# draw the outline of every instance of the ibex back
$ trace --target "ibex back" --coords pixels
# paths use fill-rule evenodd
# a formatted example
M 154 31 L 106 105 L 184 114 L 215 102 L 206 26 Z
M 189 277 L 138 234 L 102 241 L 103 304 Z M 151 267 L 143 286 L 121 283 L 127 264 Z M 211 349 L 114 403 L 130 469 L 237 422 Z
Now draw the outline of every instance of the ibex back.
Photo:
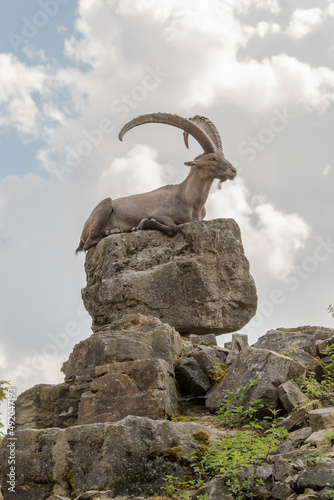
M 225 157 L 223 153 L 221 138 L 214 124 L 208 119 L 198 115 L 189 119 L 166 113 L 154 113 L 140 116 L 132 120 L 123 127 L 119 134 L 119 139 L 122 140 L 125 133 L 135 126 L 147 123 L 163 123 L 183 129 L 185 143 L 188 148 L 188 135 L 192 135 L 200 144 L 204 152 L 191 161 L 184 163 L 190 167 L 190 172 L 184 181 L 180 184 L 164 186 L 153 191 L 116 199 L 106 198 L 97 205 L 85 223 L 76 252 L 89 249 L 94 246 L 103 238 L 113 233 L 144 229 L 153 229 L 161 231 L 169 236 L 174 236 L 178 230 L 178 225 L 204 219 L 206 214 L 205 205 L 212 184 L 214 179 L 219 179 L 219 185 L 228 179 L 233 179 L 238 172 Z

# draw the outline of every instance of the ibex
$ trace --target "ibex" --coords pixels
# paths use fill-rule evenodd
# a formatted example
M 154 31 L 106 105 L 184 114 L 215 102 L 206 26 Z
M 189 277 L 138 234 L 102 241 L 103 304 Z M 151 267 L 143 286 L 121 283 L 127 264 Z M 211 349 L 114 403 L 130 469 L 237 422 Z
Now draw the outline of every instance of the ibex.
M 234 179 L 237 172 L 230 162 L 226 160 L 223 152 L 221 138 L 215 126 L 208 118 L 196 115 L 192 118 L 187 119 L 174 114 L 164 113 L 151 113 L 134 118 L 121 129 L 119 136 L 121 142 L 125 133 L 134 127 L 148 123 L 163 123 L 183 129 L 184 141 L 187 148 L 189 134 L 193 136 L 202 147 L 204 152 L 191 161 L 184 163 L 190 167 L 190 172 L 184 181 L 179 184 L 164 186 L 150 192 L 115 199 L 107 198 L 101 201 L 92 212 L 84 225 L 79 245 L 76 252 L 89 249 L 97 244 L 103 238 L 113 233 L 144 229 L 154 229 L 162 232 L 169 236 L 174 236 L 178 230 L 178 225 L 189 222 L 203 220 L 206 214 L 205 205 L 214 179 L 219 179 L 219 186 L 228 179 Z

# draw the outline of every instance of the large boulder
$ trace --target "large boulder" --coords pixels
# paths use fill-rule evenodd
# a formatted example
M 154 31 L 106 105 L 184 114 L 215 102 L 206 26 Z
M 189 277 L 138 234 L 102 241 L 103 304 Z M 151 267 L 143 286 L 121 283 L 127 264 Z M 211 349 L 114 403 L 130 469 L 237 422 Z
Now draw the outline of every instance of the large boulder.
M 137 313 L 156 317 L 174 327 L 179 332 L 190 334 L 220 334 L 240 330 L 255 315 L 257 304 L 257 296 L 254 281 L 249 272 L 249 264 L 243 249 L 239 227 L 233 219 L 219 219 L 210 221 L 203 221 L 181 225 L 176 236 L 171 238 L 157 231 L 144 231 L 116 234 L 103 239 L 96 247 L 88 251 L 85 266 L 87 278 L 87 285 L 82 292 L 84 304 L 93 319 L 93 332 L 128 313 Z
M 229 367 L 226 375 L 220 384 L 212 389 L 207 395 L 206 404 L 210 410 L 218 410 L 222 403 L 223 398 L 228 395 L 228 391 L 235 391 L 241 387 L 247 385 L 251 379 L 257 382 L 245 394 L 243 404 L 246 404 L 252 400 L 260 399 L 265 409 L 275 409 L 279 408 L 281 404 L 279 398 L 278 387 L 291 379 L 298 378 L 304 374 L 304 367 L 290 357 L 281 355 L 265 349 L 257 349 L 253 347 L 249 347 L 241 350 L 234 362 Z
M 152 418 L 169 418 L 178 411 L 178 398 L 174 370 L 175 364 L 181 353 L 182 347 L 181 337 L 173 328 L 154 317 L 148 317 L 141 315 L 125 315 L 123 319 L 107 325 L 87 339 L 77 344 L 70 355 L 69 360 L 64 363 L 62 369 L 65 374 L 65 383 L 57 385 L 38 385 L 26 391 L 18 397 L 16 407 L 16 429 L 59 427 L 63 428 L 83 423 L 106 422 L 118 421 L 129 415 L 144 416 Z
M 172 475 L 181 479 L 191 472 L 192 453 L 196 451 L 200 443 L 197 436 L 205 435 L 211 441 L 218 438 L 218 431 L 195 423 L 183 422 L 156 421 L 148 418 L 130 416 L 116 423 L 100 423 L 76 426 L 66 429 L 24 430 L 16 432 L 16 478 L 15 495 L 7 489 L 7 474 L 9 473 L 8 452 L 9 437 L 5 437 L 0 449 L 2 491 L 4 500 L 45 500 L 53 494 L 62 497 L 76 498 L 80 493 L 91 490 L 111 491 L 111 497 L 162 495 L 165 476 Z
M 323 345 L 323 349 L 330 343 L 330 339 L 334 336 L 334 329 L 316 326 L 303 326 L 294 328 L 281 328 L 267 332 L 264 336 L 260 337 L 253 347 L 260 349 L 267 349 L 290 357 L 294 359 L 304 366 L 306 370 L 311 370 L 317 373 L 321 373 L 321 366 L 315 358 L 319 351 L 319 345 Z

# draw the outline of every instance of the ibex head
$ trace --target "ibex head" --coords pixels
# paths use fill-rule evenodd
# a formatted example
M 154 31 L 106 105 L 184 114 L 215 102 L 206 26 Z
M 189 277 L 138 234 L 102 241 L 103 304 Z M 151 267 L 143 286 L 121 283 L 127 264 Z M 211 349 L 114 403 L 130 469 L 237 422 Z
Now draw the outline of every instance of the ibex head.
M 203 149 L 204 153 L 200 154 L 193 160 L 185 163 L 187 166 L 200 168 L 211 174 L 210 177 L 214 179 L 219 179 L 219 189 L 222 183 L 228 179 L 233 179 L 237 174 L 237 170 L 224 156 L 220 134 L 214 124 L 206 117 L 197 115 L 192 118 L 187 119 L 175 114 L 163 113 L 149 113 L 151 114 L 142 115 L 132 120 L 123 127 L 119 134 L 119 139 L 122 140 L 125 133 L 133 127 L 147 123 L 162 123 L 171 125 L 182 129 L 183 131 L 185 145 L 188 149 L 188 143 L 189 133 L 196 139 Z

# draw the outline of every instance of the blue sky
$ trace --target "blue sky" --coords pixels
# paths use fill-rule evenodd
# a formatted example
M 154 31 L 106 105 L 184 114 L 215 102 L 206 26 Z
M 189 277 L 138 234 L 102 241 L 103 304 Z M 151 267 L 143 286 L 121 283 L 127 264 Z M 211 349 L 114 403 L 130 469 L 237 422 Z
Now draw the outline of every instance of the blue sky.
M 8 379 L 21 391 L 37 383 L 56 383 L 62 380 L 60 368 L 77 342 L 91 335 L 90 319 L 82 308 L 80 289 L 85 286 L 84 255 L 74 257 L 83 223 L 94 206 L 106 196 L 117 197 L 154 189 L 166 183 L 180 182 L 188 173 L 183 163 L 201 152 L 194 140 L 186 151 L 179 130 L 163 127 L 142 127 L 127 136 L 121 144 L 116 137 L 120 128 L 133 117 L 150 111 L 167 111 L 185 116 L 206 115 L 215 123 L 223 138 L 225 155 L 239 169 L 236 181 L 224 183 L 220 192 L 213 186 L 207 204 L 207 218 L 232 217 L 238 222 L 259 295 L 258 315 L 243 329 L 253 342 L 271 328 L 300 326 L 304 324 L 334 326 L 326 308 L 333 302 L 334 260 L 333 206 L 334 168 L 332 131 L 334 123 L 334 1 L 232 0 L 164 0 L 53 0 L 0 2 L 0 268 L 1 277 L 0 328 L 0 378 Z M 19 36 L 34 34 L 16 50 L 8 38 L 9 32 Z M 229 338 L 220 335 L 218 340 L 221 345 Z
M 53 64 L 65 65 L 69 63 L 64 54 L 64 42 L 67 34 L 73 31 L 74 27 L 77 4 L 76 0 L 69 0 L 62 5 L 58 2 L 38 1 L 15 0 L 8 2 L 1 0 L 0 5 L 1 12 L 0 21 L 0 51 L 4 53 L 12 53 L 29 67 L 36 64 L 22 49 L 31 47 L 35 51 L 43 50 L 48 59 L 53 59 Z M 15 129 L 8 127 L 0 137 L 1 176 L 10 175 L 23 175 L 29 172 L 35 172 L 43 176 L 48 175 L 36 159 L 36 150 L 40 149 L 44 142 L 39 137 L 33 140 L 26 137 L 22 140 Z M 40 12 L 44 13 L 44 17 L 37 16 Z M 31 38 L 26 37 L 26 33 L 31 34 Z M 39 26 L 45 22 L 45 26 Z M 37 21 L 37 26 L 33 23 Z

